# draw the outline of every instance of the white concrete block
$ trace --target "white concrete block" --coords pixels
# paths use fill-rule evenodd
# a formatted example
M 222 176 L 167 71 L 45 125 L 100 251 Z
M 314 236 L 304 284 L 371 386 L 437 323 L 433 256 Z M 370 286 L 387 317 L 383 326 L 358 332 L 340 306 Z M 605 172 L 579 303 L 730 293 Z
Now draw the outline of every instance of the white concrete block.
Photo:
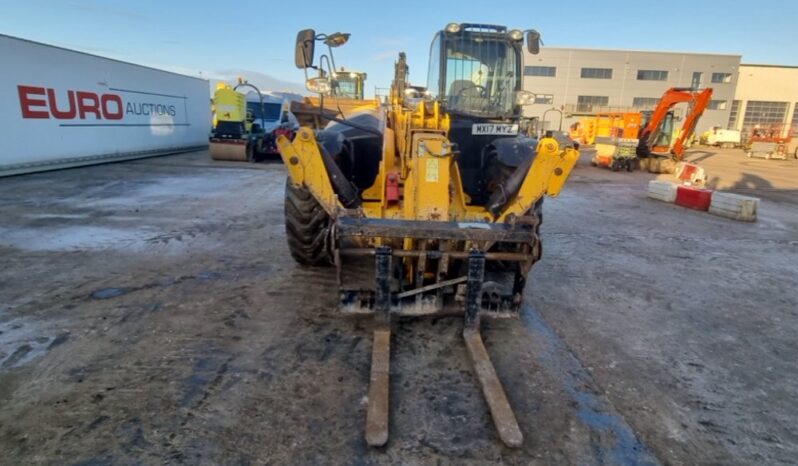
M 673 203 L 676 197 L 677 189 L 678 185 L 667 181 L 657 180 L 651 180 L 649 183 L 647 193 L 647 197 L 670 203 Z
M 716 215 L 743 221 L 756 221 L 759 202 L 758 198 L 730 193 L 714 191 L 712 195 L 709 212 Z

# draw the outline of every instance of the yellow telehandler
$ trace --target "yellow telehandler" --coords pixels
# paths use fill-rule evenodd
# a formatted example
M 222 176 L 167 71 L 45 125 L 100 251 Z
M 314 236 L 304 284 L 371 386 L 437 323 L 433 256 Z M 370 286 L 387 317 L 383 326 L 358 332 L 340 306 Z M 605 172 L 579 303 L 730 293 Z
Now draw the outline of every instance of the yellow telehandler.
M 519 447 L 524 439 L 480 335 L 480 318 L 518 316 L 528 271 L 541 255 L 539 232 L 543 195 L 558 196 L 579 155 L 570 140 L 553 136 L 536 140 L 524 134 L 523 106 L 534 101 L 534 95 L 522 90 L 523 45 L 533 54 L 539 51 L 539 33 L 490 25 L 450 23 L 433 37 L 427 91 L 409 85 L 405 54 L 398 55 L 389 102 L 355 113 L 334 118 L 322 131 L 301 127 L 292 140 L 281 136 L 276 143 L 288 172 L 285 199 L 286 231 L 290 253 L 299 264 L 336 266 L 341 312 L 373 315 L 375 320 L 365 437 L 370 446 L 383 446 L 388 440 L 388 398 L 391 324 L 392 317 L 458 313 L 464 316 L 463 337 L 501 440 L 508 446 Z M 329 77 L 334 69 L 333 48 L 345 44 L 349 34 L 319 34 L 309 29 L 297 33 L 295 64 L 305 71 L 307 88 L 324 98 L 332 89 Z M 315 43 L 327 45 L 327 51 L 314 66 Z

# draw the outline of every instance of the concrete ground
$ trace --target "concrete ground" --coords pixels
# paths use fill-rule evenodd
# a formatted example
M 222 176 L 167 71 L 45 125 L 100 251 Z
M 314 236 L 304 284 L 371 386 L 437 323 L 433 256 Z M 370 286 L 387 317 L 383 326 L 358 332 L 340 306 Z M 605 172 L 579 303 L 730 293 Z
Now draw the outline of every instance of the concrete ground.
M 645 185 L 654 175 L 616 173 L 588 166 L 584 156 L 560 198 L 545 202 L 544 258 L 533 270 L 520 320 L 485 322 L 483 335 L 526 439 L 519 451 L 500 446 L 459 335 L 460 319 L 424 319 L 397 322 L 393 343 L 391 437 L 387 448 L 370 451 L 362 440 L 371 346 L 369 322 L 338 317 L 333 311 L 337 297 L 331 269 L 302 269 L 288 257 L 281 211 L 285 172 L 280 164 L 213 163 L 204 152 L 0 179 L 0 462 L 11 464 L 655 464 L 792 464 L 798 456 L 798 220 L 798 161 L 749 160 L 736 150 L 692 150 L 688 156 L 706 167 L 712 184 L 762 197 L 758 223 L 741 223 L 644 198 Z

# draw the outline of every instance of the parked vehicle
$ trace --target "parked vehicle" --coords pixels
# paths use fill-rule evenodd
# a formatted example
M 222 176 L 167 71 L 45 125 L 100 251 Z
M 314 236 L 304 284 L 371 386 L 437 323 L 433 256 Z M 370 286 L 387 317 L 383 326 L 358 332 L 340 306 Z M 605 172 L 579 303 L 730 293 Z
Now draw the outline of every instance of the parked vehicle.
M 751 158 L 753 157 L 769 159 L 774 158 L 787 160 L 791 152 L 794 158 L 798 158 L 798 148 L 794 148 L 791 128 L 781 125 L 773 125 L 769 127 L 761 127 L 758 125 L 754 128 L 750 137 L 746 142 L 744 149 L 747 157 Z
M 724 148 L 729 148 L 740 147 L 742 139 L 740 130 L 724 129 L 718 126 L 715 126 L 704 132 L 700 138 L 700 144 L 708 146 L 712 146 Z

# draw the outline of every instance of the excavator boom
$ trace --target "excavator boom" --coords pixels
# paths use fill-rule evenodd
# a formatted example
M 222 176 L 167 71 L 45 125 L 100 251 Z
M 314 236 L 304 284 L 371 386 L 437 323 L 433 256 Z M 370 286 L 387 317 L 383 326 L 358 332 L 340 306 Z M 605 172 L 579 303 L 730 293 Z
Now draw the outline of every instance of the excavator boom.
M 652 153 L 652 149 L 662 129 L 663 123 L 669 111 L 676 105 L 682 103 L 687 103 L 689 109 L 678 137 L 670 149 L 670 154 L 677 160 L 682 160 L 685 148 L 684 142 L 693 134 L 698 121 L 709 104 L 713 92 L 712 88 L 707 88 L 700 91 L 692 88 L 670 88 L 663 95 L 645 127 L 642 129 L 640 138 L 647 148 L 649 153 Z

